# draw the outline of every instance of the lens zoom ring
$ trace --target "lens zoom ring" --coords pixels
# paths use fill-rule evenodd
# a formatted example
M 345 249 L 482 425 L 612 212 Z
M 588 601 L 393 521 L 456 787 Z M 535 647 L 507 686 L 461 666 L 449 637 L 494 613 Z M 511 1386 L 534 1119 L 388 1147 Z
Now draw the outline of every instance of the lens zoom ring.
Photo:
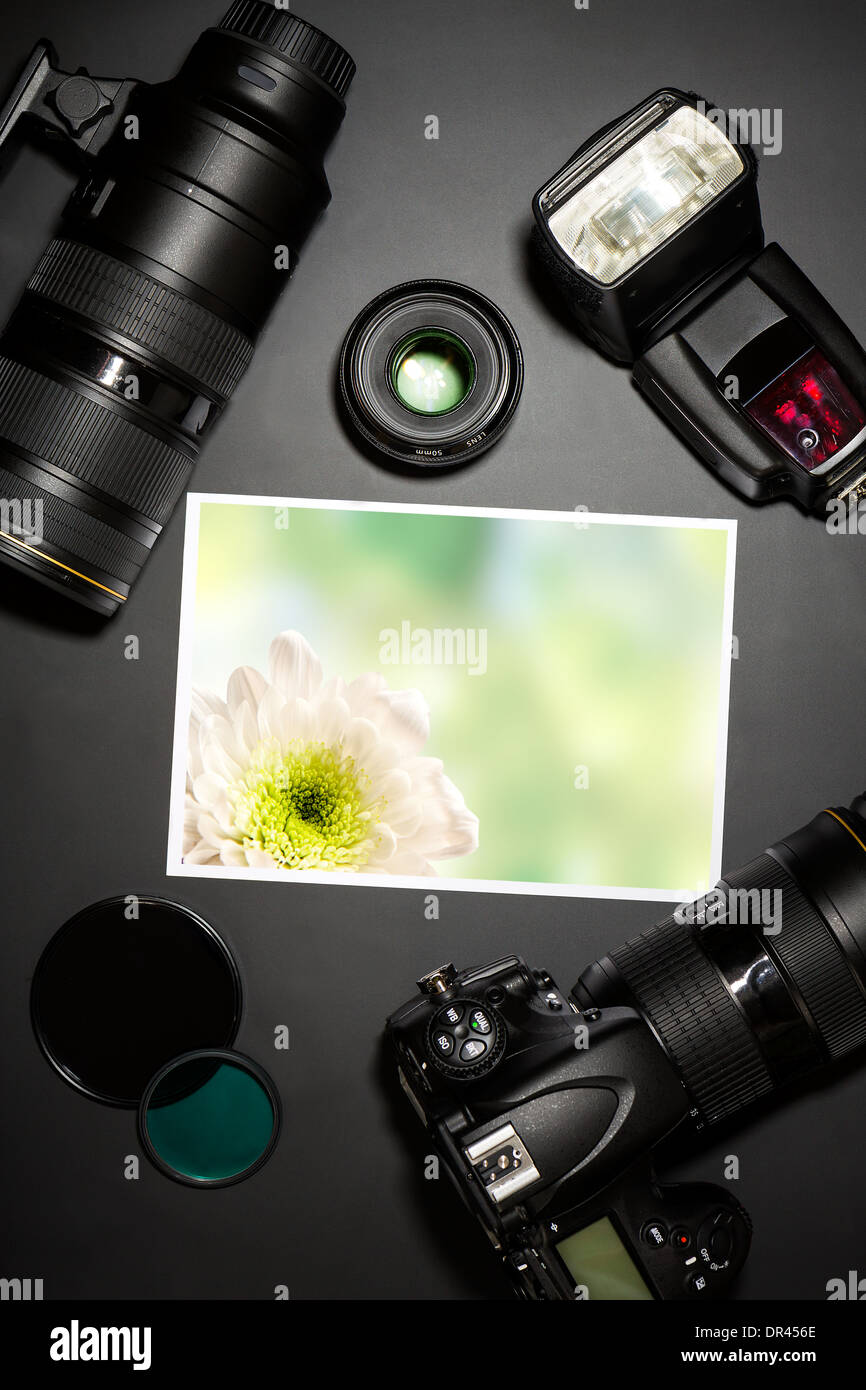
M 333 89 L 340 98 L 344 97 L 355 75 L 356 65 L 348 53 L 338 43 L 306 21 L 257 0 L 236 0 L 219 26 L 220 29 L 240 34 L 280 50 L 285 56 L 307 68 Z
M 840 950 L 824 922 L 802 894 L 796 882 L 771 855 L 763 855 L 734 875 L 727 876 L 724 881 L 731 887 L 778 889 L 782 892 L 781 931 L 765 940 L 770 953 L 774 953 L 793 980 L 813 1018 L 832 1057 L 839 1058 L 866 1040 L 866 1000 L 859 990 Z
M 149 552 L 148 548 L 32 482 L 0 467 L 0 493 L 5 500 L 17 499 L 41 501 L 43 510 L 42 523 L 43 540 L 70 556 L 70 564 L 78 568 L 82 562 L 99 569 L 129 585 L 133 584 Z
M 139 271 L 99 251 L 75 242 L 56 240 L 49 245 L 28 282 L 28 290 L 134 340 L 224 400 L 231 395 L 252 358 L 253 346 L 248 338 L 207 309 Z
M 168 519 L 186 484 L 193 461 L 144 430 L 88 398 L 19 363 L 0 357 L 0 437 L 69 473 L 162 525 Z
M 716 1123 L 774 1088 L 753 1034 L 722 981 L 689 932 L 670 918 L 609 954 L 650 1019 L 681 1074 L 684 1084 L 707 1123 Z

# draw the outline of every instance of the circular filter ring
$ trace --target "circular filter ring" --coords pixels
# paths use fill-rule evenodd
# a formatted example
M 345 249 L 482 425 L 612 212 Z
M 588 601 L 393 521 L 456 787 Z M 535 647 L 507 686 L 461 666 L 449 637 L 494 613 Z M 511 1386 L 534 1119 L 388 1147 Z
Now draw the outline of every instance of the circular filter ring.
M 467 462 L 493 446 L 511 423 L 522 393 L 524 371 L 521 345 L 512 324 L 494 303 L 475 290 L 448 280 L 409 281 L 379 295 L 359 314 L 346 335 L 340 358 L 339 377 L 343 401 L 354 430 L 379 454 L 411 467 L 422 469 L 448 468 Z M 401 390 L 395 373 L 411 354 L 413 345 L 425 348 L 425 369 L 435 373 L 435 355 L 441 355 L 444 369 L 441 379 L 430 387 L 432 409 L 421 403 L 415 389 Z M 435 408 L 435 391 L 441 390 L 446 406 Z M 461 378 L 465 387 L 451 399 L 449 392 Z
M 199 1049 L 173 1059 L 154 1076 L 142 1095 L 138 1115 L 139 1139 L 148 1158 L 159 1171 L 181 1184 L 202 1188 L 226 1187 L 249 1178 L 267 1162 L 277 1143 L 281 1127 L 281 1105 L 275 1085 L 266 1072 L 250 1058 L 228 1049 Z
M 230 1047 L 238 1030 L 242 1004 L 241 981 L 233 958 L 217 932 L 191 910 L 161 898 L 110 898 L 87 907 L 67 921 L 48 942 L 36 966 L 31 991 L 31 1016 L 36 1037 L 49 1063 L 69 1085 L 90 1098 L 112 1105 L 135 1108 L 153 1075 L 178 1055 L 209 1047 Z

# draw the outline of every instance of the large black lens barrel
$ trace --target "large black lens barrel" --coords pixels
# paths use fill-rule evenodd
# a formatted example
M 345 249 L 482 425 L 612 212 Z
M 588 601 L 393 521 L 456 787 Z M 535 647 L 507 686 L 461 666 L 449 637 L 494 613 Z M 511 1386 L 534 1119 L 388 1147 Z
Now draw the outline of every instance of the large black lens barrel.
M 643 1013 L 683 1080 L 698 1124 L 715 1124 L 795 1078 L 846 1055 L 866 1040 L 866 800 L 860 797 L 851 809 L 828 809 L 741 870 L 725 876 L 717 892 L 691 910 L 675 916 L 630 940 L 584 972 L 573 992 L 581 1007 L 631 1003 Z
M 60 235 L 41 257 L 0 343 L 0 557 L 103 613 L 112 613 L 125 600 L 156 538 L 182 495 L 206 432 L 220 413 L 249 363 L 255 340 L 313 225 L 331 198 L 322 162 L 345 113 L 344 99 L 355 64 L 340 46 L 307 22 L 257 0 L 237 0 L 219 27 L 204 32 L 173 81 L 134 88 L 122 124 L 72 198 Z

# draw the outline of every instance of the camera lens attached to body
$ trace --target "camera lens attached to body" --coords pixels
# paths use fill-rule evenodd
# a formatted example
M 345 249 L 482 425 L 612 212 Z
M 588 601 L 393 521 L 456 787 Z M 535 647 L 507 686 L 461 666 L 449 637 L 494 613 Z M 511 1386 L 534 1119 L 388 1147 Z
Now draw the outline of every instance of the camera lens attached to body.
M 377 452 L 402 463 L 423 468 L 447 467 L 465 462 L 489 448 L 500 438 L 516 411 L 523 385 L 523 361 L 519 339 L 507 318 L 491 301 L 472 289 L 451 282 L 431 280 L 405 283 L 380 295 L 358 315 L 344 342 L 339 371 L 342 395 L 353 427 Z
M 838 1059 L 866 1043 L 866 824 L 862 797 L 850 808 L 829 808 L 737 872 L 728 874 L 711 894 L 614 950 L 583 973 L 572 994 L 581 1007 L 632 1006 L 643 1014 L 682 1079 L 694 1107 L 691 1115 L 699 1128 L 727 1118 L 786 1083 Z

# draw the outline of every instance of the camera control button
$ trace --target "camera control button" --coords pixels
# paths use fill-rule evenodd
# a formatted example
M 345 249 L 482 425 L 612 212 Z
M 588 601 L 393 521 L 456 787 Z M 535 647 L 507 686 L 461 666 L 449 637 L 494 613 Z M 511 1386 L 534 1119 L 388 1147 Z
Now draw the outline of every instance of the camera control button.
M 671 1231 L 670 1242 L 676 1249 L 683 1251 L 687 1250 L 692 1244 L 692 1237 L 690 1232 L 684 1227 L 676 1227 Z
M 458 1004 L 451 1004 L 442 1010 L 437 1017 L 437 1025 L 441 1027 L 454 1026 L 460 1023 L 463 1016 L 464 1011 L 462 1006 Z
M 705 1275 L 701 1274 L 697 1274 L 689 1277 L 686 1287 L 692 1294 L 699 1295 L 707 1292 L 708 1285 L 708 1281 Z
M 642 1233 L 642 1238 L 645 1243 L 653 1247 L 658 1248 L 664 1246 L 667 1240 L 667 1228 L 665 1224 L 661 1222 L 649 1222 L 644 1227 Z
M 486 1005 L 476 998 L 464 996 L 437 1002 L 427 1034 L 427 1052 L 433 1064 L 443 1075 L 462 1082 L 475 1079 L 491 1070 L 500 1061 L 505 1050 L 507 1038 L 505 1026 L 494 1008 Z

